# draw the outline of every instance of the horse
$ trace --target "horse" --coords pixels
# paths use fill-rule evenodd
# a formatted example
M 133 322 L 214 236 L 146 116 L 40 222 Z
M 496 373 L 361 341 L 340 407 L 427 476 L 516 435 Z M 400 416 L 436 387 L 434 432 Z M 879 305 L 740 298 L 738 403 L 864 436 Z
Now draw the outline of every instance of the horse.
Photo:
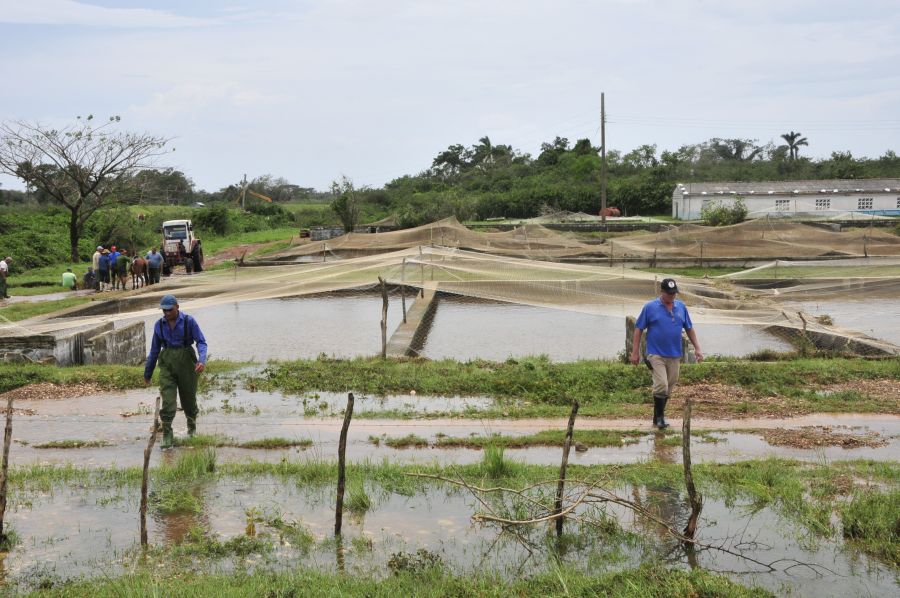
M 146 282 L 147 265 L 146 260 L 142 257 L 138 256 L 131 262 L 132 286 L 132 290 L 143 286 L 147 283 Z

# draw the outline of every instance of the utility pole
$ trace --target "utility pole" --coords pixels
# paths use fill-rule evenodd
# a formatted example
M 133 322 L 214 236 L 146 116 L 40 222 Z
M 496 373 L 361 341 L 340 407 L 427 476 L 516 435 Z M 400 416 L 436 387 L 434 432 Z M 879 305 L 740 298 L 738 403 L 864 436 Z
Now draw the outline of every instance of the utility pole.
M 606 191 L 607 187 L 607 170 L 606 155 L 605 132 L 605 93 L 601 92 L 601 221 L 604 225 L 606 221 L 607 195 Z
M 246 173 L 243 176 L 241 192 L 241 205 L 242 213 L 245 209 L 245 201 L 247 185 L 247 178 Z

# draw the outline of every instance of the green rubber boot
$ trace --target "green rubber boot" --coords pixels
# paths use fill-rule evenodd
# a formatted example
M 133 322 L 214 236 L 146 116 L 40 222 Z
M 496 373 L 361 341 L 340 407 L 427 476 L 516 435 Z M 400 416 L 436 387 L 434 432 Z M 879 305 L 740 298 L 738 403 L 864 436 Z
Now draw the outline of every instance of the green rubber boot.
M 196 433 L 196 418 L 187 418 L 187 429 L 189 437 L 194 437 Z
M 161 449 L 169 449 L 174 447 L 174 436 L 172 428 L 170 422 L 169 424 L 163 423 L 162 428 L 163 435 L 161 443 Z

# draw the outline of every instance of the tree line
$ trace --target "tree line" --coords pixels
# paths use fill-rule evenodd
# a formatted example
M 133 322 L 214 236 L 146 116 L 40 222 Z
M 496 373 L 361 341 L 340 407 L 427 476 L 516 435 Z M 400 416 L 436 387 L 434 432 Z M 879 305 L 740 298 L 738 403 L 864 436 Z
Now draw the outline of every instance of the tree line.
M 334 219 L 350 230 L 359 223 L 360 213 L 391 213 L 400 227 L 414 226 L 452 215 L 463 221 L 495 218 L 527 218 L 555 211 L 597 213 L 600 205 L 600 150 L 586 138 L 572 142 L 561 136 L 542 144 L 537 157 L 484 136 L 472 145 L 452 144 L 435 156 L 429 168 L 417 174 L 397 177 L 380 188 L 355 187 L 351 179 L 343 177 L 324 193 L 269 174 L 213 191 L 198 190 L 184 171 L 156 167 L 155 161 L 168 151 L 169 138 L 118 131 L 119 117 L 100 122 L 89 116 L 65 127 L 53 128 L 25 122 L 0 123 L 0 170 L 26 182 L 26 191 L 0 190 L 0 204 L 53 204 L 68 209 L 71 260 L 79 259 L 79 239 L 89 218 L 99 210 L 127 204 L 185 204 L 238 205 L 249 190 L 253 192 L 252 206 L 271 199 L 269 206 L 255 206 L 270 216 L 283 216 L 277 205 L 285 202 L 332 203 Z M 900 159 L 892 150 L 875 159 L 853 157 L 850 152 L 833 152 L 829 158 L 815 160 L 800 155 L 800 148 L 809 146 L 809 139 L 793 130 L 780 136 L 784 144 L 760 144 L 757 139 L 715 138 L 660 153 L 655 144 L 646 144 L 627 152 L 608 149 L 608 205 L 618 207 L 624 215 L 668 214 L 674 184 L 704 181 L 744 181 L 895 177 L 900 175 Z M 209 220 L 223 220 L 221 210 Z

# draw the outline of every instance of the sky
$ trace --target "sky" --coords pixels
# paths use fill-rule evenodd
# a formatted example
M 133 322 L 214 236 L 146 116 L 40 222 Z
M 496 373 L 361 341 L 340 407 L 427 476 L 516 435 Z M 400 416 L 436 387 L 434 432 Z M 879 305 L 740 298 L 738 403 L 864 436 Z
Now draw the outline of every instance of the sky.
M 395 178 L 427 169 L 436 155 L 451 144 L 473 145 L 483 136 L 537 156 L 541 143 L 562 135 L 572 140 L 587 137 L 600 146 L 600 94 L 605 91 L 607 148 L 625 151 L 655 143 L 661 151 L 724 136 L 781 142 L 780 134 L 798 130 L 810 141 L 800 154 L 819 159 L 839 150 L 873 158 L 900 149 L 900 3 L 895 0 L 754 0 L 451 0 L 0 0 L 0 119 L 64 127 L 80 115 L 121 116 L 121 129 L 166 137 L 174 149 L 158 165 L 182 170 L 200 189 L 213 190 L 267 173 L 320 191 L 344 174 L 358 185 L 378 187 Z M 24 188 L 17 179 L 0 175 L 1 188 Z

